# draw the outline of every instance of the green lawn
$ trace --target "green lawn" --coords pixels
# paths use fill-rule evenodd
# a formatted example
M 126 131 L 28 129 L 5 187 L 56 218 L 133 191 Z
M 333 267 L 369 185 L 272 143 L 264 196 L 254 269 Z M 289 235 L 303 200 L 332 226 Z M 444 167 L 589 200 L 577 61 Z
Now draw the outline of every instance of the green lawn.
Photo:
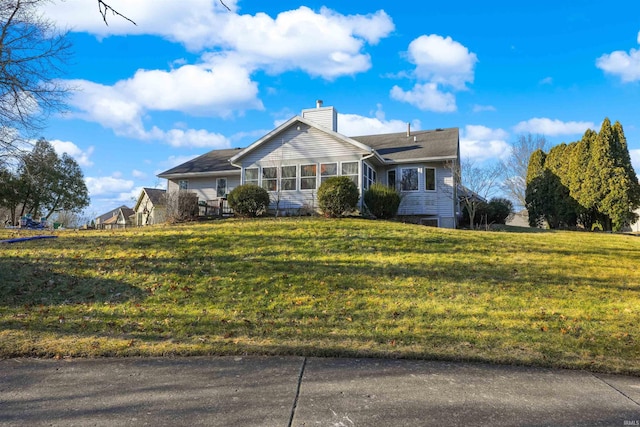
M 28 356 L 55 357 L 241 354 L 278 354 L 391 357 L 478 361 L 575 368 L 640 375 L 640 238 L 626 235 L 568 232 L 523 233 L 446 230 L 399 223 L 353 219 L 331 220 L 318 218 L 231 220 L 183 226 L 114 231 L 58 232 L 59 238 L 0 245 L 0 357 Z M 0 230 L 0 239 L 16 236 L 15 230 Z

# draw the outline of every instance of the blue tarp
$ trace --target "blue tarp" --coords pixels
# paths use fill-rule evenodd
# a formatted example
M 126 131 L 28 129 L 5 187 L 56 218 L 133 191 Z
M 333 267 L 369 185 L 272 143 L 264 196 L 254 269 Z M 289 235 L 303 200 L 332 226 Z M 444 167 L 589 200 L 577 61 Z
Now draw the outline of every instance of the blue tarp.
M 53 238 L 57 238 L 57 236 L 49 235 L 38 235 L 36 236 L 24 237 L 5 240 L 1 240 L 0 243 L 14 243 L 32 240 L 42 239 Z

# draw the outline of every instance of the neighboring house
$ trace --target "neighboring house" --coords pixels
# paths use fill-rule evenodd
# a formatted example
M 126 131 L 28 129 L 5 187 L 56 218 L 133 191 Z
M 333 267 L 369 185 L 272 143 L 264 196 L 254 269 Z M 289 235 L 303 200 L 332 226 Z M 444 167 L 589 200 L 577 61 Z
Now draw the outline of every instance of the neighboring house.
M 259 185 L 268 190 L 272 201 L 269 209 L 282 211 L 317 210 L 317 190 L 324 181 L 333 176 L 349 176 L 358 186 L 361 197 L 371 184 L 378 182 L 398 189 L 403 196 L 398 214 L 425 224 L 454 229 L 459 209 L 454 169 L 459 166 L 459 132 L 457 128 L 441 129 L 426 131 L 410 131 L 399 133 L 350 137 L 338 133 L 337 112 L 333 107 L 324 107 L 319 100 L 316 108 L 303 110 L 302 115 L 293 117 L 245 149 L 215 150 L 160 174 L 159 177 L 168 179 L 167 191 L 186 190 L 195 192 L 202 201 L 212 201 L 222 198 L 237 185 L 248 183 Z
M 131 218 L 134 212 L 131 208 L 124 205 L 100 216 L 95 219 L 95 225 L 97 229 L 112 229 L 129 227 L 133 225 Z
M 137 226 L 143 226 L 164 223 L 165 221 L 166 208 L 165 207 L 166 203 L 165 196 L 167 190 L 151 188 L 143 188 L 138 198 L 135 206 L 132 212 L 133 217 L 132 222 Z

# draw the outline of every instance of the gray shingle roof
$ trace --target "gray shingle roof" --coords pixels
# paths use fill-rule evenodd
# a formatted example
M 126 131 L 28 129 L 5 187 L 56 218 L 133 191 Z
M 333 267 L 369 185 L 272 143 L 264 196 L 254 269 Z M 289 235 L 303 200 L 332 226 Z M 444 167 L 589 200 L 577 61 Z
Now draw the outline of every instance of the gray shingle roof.
M 229 159 L 240 152 L 241 148 L 235 148 L 233 149 L 213 150 L 159 174 L 158 177 L 165 177 L 169 175 L 177 175 L 197 173 L 224 172 L 228 171 L 239 172 L 238 168 L 233 166 L 229 163 Z
M 166 192 L 167 191 L 163 189 L 149 188 L 144 188 L 144 190 L 148 196 L 151 202 L 154 206 L 160 206 L 164 205 L 164 196 Z
M 449 128 L 445 129 L 440 129 L 424 131 L 411 131 L 410 137 L 404 132 L 398 133 L 351 137 L 351 138 L 372 148 L 383 158 L 389 161 L 408 161 L 416 159 L 456 158 L 458 153 L 459 133 L 458 128 Z

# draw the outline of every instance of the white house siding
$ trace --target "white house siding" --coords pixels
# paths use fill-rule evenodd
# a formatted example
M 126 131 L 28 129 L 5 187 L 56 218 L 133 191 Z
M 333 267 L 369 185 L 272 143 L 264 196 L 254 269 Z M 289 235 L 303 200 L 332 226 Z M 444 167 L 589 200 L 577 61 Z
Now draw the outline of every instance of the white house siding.
M 451 170 L 439 164 L 402 164 L 395 167 L 396 173 L 396 181 L 399 187 L 402 177 L 401 170 L 407 168 L 418 168 L 418 191 L 412 192 L 401 192 L 403 197 L 399 208 L 398 215 L 405 216 L 422 216 L 430 218 L 437 218 L 440 227 L 455 228 L 455 209 L 453 201 L 454 195 L 453 178 Z M 436 168 L 436 186 L 435 191 L 425 191 L 425 168 Z M 384 183 L 387 179 L 387 170 L 383 171 Z
M 297 123 L 260 146 L 239 160 L 243 168 L 266 167 L 297 166 L 297 182 L 295 191 L 288 191 L 270 192 L 271 202 L 270 209 L 275 209 L 277 204 L 278 209 L 283 210 L 298 209 L 304 207 L 314 209 L 318 206 L 316 200 L 317 190 L 320 186 L 319 167 L 316 190 L 300 190 L 300 165 L 331 163 L 338 163 L 338 174 L 340 174 L 341 163 L 359 161 L 359 184 L 361 180 L 361 159 L 366 152 L 353 145 L 338 139 L 324 132 L 301 123 Z
M 231 191 L 234 188 L 240 185 L 240 173 L 237 174 L 229 175 L 184 178 L 179 180 L 168 180 L 168 192 L 177 191 L 179 188 L 179 181 L 188 180 L 187 190 L 196 194 L 199 200 L 208 201 L 213 200 L 217 200 L 217 178 L 227 178 L 227 193 Z
M 138 209 L 134 215 L 134 222 L 136 226 L 141 226 L 159 224 L 163 223 L 165 220 L 165 210 L 163 207 L 159 207 L 153 206 L 146 193 L 144 193 L 142 199 L 140 203 L 137 207 Z

